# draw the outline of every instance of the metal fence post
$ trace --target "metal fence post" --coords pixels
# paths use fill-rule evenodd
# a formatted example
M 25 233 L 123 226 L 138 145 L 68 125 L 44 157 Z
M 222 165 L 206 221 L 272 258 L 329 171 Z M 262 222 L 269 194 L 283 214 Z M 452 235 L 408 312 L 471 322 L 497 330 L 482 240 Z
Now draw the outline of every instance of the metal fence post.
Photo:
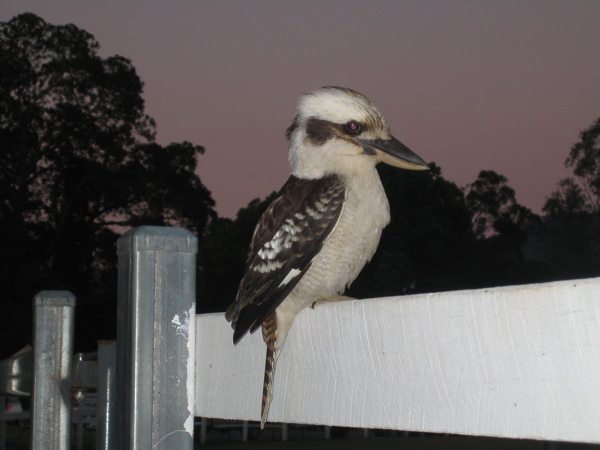
M 117 343 L 116 430 L 116 449 L 193 449 L 194 401 L 195 286 L 197 238 L 186 229 L 145 226 L 128 231 L 118 240 L 119 273 Z
M 71 408 L 70 396 L 73 344 L 75 297 L 70 291 L 41 291 L 34 298 L 33 392 L 32 401 L 32 449 L 61 449 L 68 450 L 70 446 Z
M 116 345 L 116 341 L 98 341 L 98 402 L 96 438 L 96 450 L 110 450 L 115 448 L 115 427 L 114 423 L 115 405 L 115 393 Z

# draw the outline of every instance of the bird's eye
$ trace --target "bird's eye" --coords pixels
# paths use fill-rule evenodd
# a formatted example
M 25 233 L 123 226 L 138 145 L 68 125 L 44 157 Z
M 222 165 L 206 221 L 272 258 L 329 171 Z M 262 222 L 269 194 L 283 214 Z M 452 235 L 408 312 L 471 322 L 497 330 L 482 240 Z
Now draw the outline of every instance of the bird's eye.
M 357 135 L 361 133 L 362 132 L 362 128 L 361 124 L 356 121 L 350 121 L 345 124 L 345 129 L 347 133 L 353 135 Z

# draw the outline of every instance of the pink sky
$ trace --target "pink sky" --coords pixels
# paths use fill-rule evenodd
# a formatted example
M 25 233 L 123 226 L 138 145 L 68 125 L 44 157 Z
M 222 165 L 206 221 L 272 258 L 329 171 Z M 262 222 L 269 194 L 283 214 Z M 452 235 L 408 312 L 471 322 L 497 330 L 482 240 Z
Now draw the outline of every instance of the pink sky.
M 253 198 L 263 197 L 280 187 L 289 174 L 284 131 L 291 121 L 298 95 L 329 83 L 356 89 L 373 100 L 388 118 L 395 136 L 426 160 L 440 165 L 445 178 L 461 186 L 474 181 L 481 169 L 492 169 L 506 176 L 521 202 L 538 213 L 559 179 L 569 174 L 562 164 L 581 130 L 588 127 L 600 114 L 600 1 L 459 2 L 437 1 L 261 1 L 101 2 L 2 0 L 0 18 L 3 22 L 22 12 L 34 12 L 52 24 L 73 23 L 93 34 L 100 43 L 102 57 L 118 54 L 131 59 L 145 85 L 146 112 L 156 120 L 159 144 L 185 140 L 207 147 L 199 162 L 199 173 L 204 184 L 211 190 L 220 215 L 232 217 Z

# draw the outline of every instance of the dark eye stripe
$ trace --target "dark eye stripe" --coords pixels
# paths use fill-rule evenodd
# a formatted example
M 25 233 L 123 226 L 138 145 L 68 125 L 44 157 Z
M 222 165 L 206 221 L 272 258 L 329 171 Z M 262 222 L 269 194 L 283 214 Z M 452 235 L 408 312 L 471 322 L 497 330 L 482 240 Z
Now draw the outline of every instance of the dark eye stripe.
M 333 137 L 335 125 L 331 122 L 315 118 L 308 118 L 306 125 L 306 133 L 308 138 L 313 145 L 322 145 L 328 140 Z
M 312 117 L 306 120 L 306 134 L 312 145 L 322 145 L 330 139 L 336 136 L 344 135 L 355 136 L 360 134 L 365 131 L 366 127 L 358 121 L 350 121 L 344 124 L 339 124 Z

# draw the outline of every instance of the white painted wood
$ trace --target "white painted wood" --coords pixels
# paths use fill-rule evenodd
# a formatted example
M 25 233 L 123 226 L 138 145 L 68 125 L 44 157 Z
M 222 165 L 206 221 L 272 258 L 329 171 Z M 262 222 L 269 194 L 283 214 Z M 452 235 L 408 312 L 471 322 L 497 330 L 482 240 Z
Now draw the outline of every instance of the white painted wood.
M 536 439 L 600 443 L 600 278 L 543 284 L 331 303 L 303 311 L 296 319 L 277 365 L 274 395 L 268 420 L 273 421 Z M 196 416 L 259 421 L 265 348 L 259 333 L 245 337 L 236 348 L 232 343 L 232 331 L 222 314 L 197 315 Z

